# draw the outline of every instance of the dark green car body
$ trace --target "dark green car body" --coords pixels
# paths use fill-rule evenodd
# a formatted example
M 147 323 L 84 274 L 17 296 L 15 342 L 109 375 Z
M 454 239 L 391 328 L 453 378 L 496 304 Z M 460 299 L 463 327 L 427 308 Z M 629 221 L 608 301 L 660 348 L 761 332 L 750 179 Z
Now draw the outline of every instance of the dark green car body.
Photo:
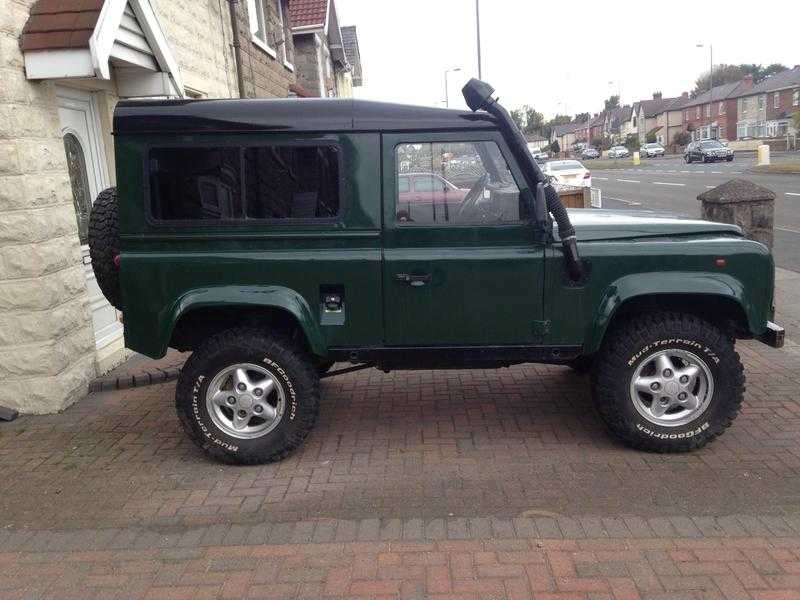
M 283 100 L 239 102 L 242 113 L 232 113 L 232 101 L 173 103 L 121 103 L 114 120 L 120 223 L 120 273 L 126 346 L 156 359 L 170 348 L 191 349 L 206 335 L 238 318 L 273 320 L 297 329 L 309 351 L 321 361 L 367 362 L 390 367 L 487 366 L 529 362 L 565 362 L 597 352 L 611 323 L 627 311 L 649 305 L 686 308 L 724 324 L 737 338 L 765 337 L 772 314 L 774 263 L 766 246 L 744 238 L 737 226 L 631 211 L 575 210 L 570 213 L 587 273 L 579 283 L 567 278 L 557 228 L 526 219 L 508 223 L 455 226 L 410 226 L 398 222 L 397 149 L 400 144 L 490 142 L 498 146 L 519 189 L 528 190 L 519 165 L 493 119 L 465 112 L 407 108 L 354 101 Z M 154 148 L 195 147 L 247 148 L 265 144 L 325 144 L 335 148 L 339 158 L 341 209 L 336 217 L 312 223 L 300 220 L 283 223 L 250 220 L 195 224 L 158 221 L 150 212 L 149 156 Z M 328 311 L 324 297 L 333 292 L 340 299 L 340 310 Z

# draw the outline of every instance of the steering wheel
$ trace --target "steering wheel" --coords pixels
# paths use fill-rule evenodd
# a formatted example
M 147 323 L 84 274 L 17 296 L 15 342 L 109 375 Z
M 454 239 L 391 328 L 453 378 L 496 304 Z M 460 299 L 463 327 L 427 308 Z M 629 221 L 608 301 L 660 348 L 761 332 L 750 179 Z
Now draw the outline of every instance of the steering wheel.
M 488 182 L 488 174 L 484 174 L 476 182 L 464 198 L 456 214 L 455 222 L 462 222 L 465 216 L 475 211 L 476 204 Z

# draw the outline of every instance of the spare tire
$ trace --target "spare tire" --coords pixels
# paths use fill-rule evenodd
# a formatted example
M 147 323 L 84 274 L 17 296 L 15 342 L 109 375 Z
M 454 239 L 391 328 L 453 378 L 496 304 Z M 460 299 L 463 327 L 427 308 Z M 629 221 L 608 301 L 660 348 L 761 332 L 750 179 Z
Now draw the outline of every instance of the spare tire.
M 91 262 L 95 277 L 101 291 L 110 304 L 121 311 L 122 306 L 119 276 L 119 226 L 116 187 L 106 189 L 99 193 L 92 207 L 89 224 L 88 238 Z

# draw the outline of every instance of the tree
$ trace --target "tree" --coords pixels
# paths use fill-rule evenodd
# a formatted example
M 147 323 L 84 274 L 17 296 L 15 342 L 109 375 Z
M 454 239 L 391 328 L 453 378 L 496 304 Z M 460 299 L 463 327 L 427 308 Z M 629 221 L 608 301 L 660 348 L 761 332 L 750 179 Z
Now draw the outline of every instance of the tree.
M 619 107 L 619 103 L 620 99 L 619 95 L 613 95 L 604 101 L 604 110 L 607 111 L 611 110 L 611 109 Z
M 528 133 L 540 132 L 544 122 L 544 118 L 543 114 L 533 109 L 532 107 L 525 105 L 523 108 L 525 115 L 526 126 L 525 131 Z
M 570 116 L 566 115 L 557 115 L 542 125 L 541 135 L 546 138 L 550 137 L 552 130 L 553 126 L 560 125 L 570 123 L 572 120 Z
M 756 84 L 777 73 L 787 70 L 787 67 L 778 63 L 774 63 L 765 67 L 759 64 L 750 64 L 730 65 L 726 64 L 714 65 L 713 70 L 713 85 L 716 86 L 740 81 L 746 75 L 752 75 L 753 79 Z M 692 99 L 709 90 L 711 81 L 711 75 L 710 71 L 704 71 L 695 83 L 695 87 L 690 94 Z
M 611 138 L 607 136 L 603 136 L 591 139 L 591 146 L 600 150 L 608 150 L 613 144 Z
M 510 115 L 512 119 L 517 126 L 520 130 L 524 130 L 525 125 L 524 120 L 523 113 L 521 109 L 514 109 L 510 111 Z
M 640 142 L 637 134 L 628 134 L 624 144 L 629 151 L 633 152 L 639 150 L 640 146 Z
M 554 140 L 550 145 L 550 149 L 552 153 L 557 154 L 561 151 L 560 146 L 558 140 Z
M 691 134 L 687 131 L 681 131 L 675 135 L 673 139 L 673 143 L 679 146 L 684 146 L 688 145 L 691 141 Z
M 658 140 L 657 139 L 655 132 L 650 132 L 646 134 L 646 142 L 649 143 L 654 143 Z
M 589 120 L 590 116 L 589 112 L 583 112 L 575 115 L 574 120 L 574 121 L 583 123 Z

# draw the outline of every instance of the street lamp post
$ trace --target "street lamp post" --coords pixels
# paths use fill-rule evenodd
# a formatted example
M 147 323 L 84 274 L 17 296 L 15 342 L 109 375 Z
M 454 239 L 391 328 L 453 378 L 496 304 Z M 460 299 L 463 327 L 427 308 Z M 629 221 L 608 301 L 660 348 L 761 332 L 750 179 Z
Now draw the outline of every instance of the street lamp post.
M 457 72 L 461 70 L 460 66 L 455 68 L 447 69 L 444 73 L 445 97 L 445 104 L 449 109 L 449 102 L 448 81 L 448 74 L 451 72 Z
M 709 43 L 710 59 L 710 65 L 709 102 L 709 120 L 713 115 L 713 59 L 713 45 Z M 711 137 L 711 131 L 710 120 L 708 124 L 709 130 L 709 137 Z M 704 44 L 697 44 L 696 47 L 699 48 L 705 48 Z
M 476 27 L 477 49 L 477 56 L 478 78 L 479 80 L 482 79 L 482 70 L 481 47 L 481 42 L 480 19 L 480 13 L 479 0 L 476 0 L 475 8 L 476 10 Z

